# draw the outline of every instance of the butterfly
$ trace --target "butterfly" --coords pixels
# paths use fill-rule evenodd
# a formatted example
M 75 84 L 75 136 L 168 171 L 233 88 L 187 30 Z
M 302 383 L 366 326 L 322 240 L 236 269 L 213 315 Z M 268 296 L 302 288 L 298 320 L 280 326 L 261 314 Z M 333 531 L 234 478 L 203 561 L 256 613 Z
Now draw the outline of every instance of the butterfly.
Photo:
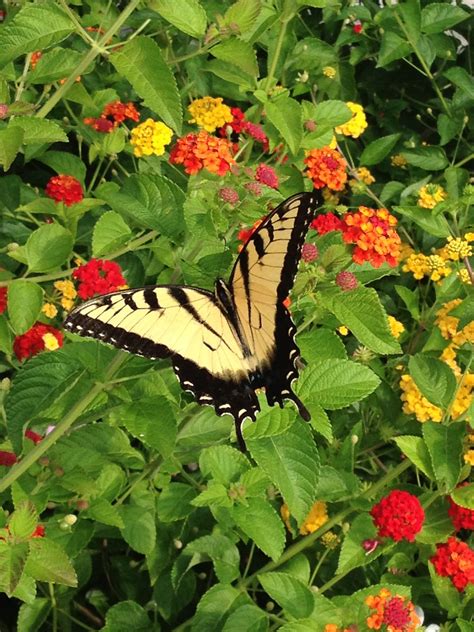
M 267 216 L 253 233 L 238 255 L 228 281 L 217 278 L 213 292 L 193 286 L 177 285 L 158 285 L 118 291 L 94 298 L 73 309 L 64 323 L 65 329 L 83 336 L 96 338 L 128 352 L 152 359 L 169 357 L 182 388 L 192 393 L 199 404 L 213 405 L 218 415 L 229 414 L 234 418 L 237 438 L 241 449 L 246 449 L 242 434 L 242 423 L 247 417 L 255 421 L 260 406 L 255 389 L 264 388 L 268 404 L 282 407 L 285 399 L 293 401 L 303 419 L 310 420 L 310 414 L 292 389 L 292 383 L 298 376 L 298 368 L 301 364 L 300 353 L 295 341 L 296 328 L 284 303 L 293 285 L 306 235 L 317 210 L 322 204 L 319 192 L 296 194 L 284 201 Z

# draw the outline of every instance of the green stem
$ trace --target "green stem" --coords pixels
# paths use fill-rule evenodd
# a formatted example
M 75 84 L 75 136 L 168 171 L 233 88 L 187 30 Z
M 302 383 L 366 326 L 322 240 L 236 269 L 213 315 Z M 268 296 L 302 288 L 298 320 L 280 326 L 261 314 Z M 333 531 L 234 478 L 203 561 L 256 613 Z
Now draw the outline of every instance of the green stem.
M 459 167 L 468 162 L 469 162 L 474 159 L 474 153 L 471 153 L 471 154 L 464 158 L 454 165 L 452 166 L 456 167 Z
M 109 381 L 115 374 L 127 358 L 126 354 L 118 353 L 110 364 L 103 383 L 96 383 L 90 391 L 84 397 L 74 404 L 69 411 L 57 425 L 54 430 L 50 433 L 16 464 L 11 469 L 4 478 L 0 480 L 0 492 L 4 491 L 24 473 L 60 438 L 68 431 L 71 426 L 93 401 L 107 386 Z
M 77 79 L 89 66 L 96 57 L 102 54 L 108 54 L 105 46 L 106 42 L 115 35 L 140 3 L 140 0 L 131 0 L 129 3 L 114 23 L 97 43 L 94 39 L 90 49 L 86 54 L 73 71 L 65 82 L 51 97 L 35 115 L 39 118 L 44 118 L 55 106 L 60 101 Z
M 268 94 L 270 90 L 274 77 L 276 69 L 279 59 L 284 39 L 286 33 L 287 27 L 289 23 L 293 17 L 293 13 L 290 16 L 281 20 L 281 26 L 270 69 L 267 77 L 265 83 L 265 90 Z

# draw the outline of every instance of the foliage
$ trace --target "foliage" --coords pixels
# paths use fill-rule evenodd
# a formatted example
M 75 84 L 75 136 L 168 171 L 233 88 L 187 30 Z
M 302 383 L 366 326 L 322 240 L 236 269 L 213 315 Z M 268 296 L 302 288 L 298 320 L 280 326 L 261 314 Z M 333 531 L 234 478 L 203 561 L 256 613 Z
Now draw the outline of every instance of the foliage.
M 472 530 L 462 529 L 451 542 L 467 557 L 455 580 L 443 557 L 456 531 L 450 516 L 470 525 L 474 493 L 468 477 L 474 462 L 472 344 L 472 188 L 467 167 L 472 158 L 474 86 L 465 48 L 473 20 L 467 4 L 421 0 L 393 3 L 280 0 L 156 0 L 121 3 L 39 0 L 8 4 L 0 32 L 0 200 L 2 217 L 0 252 L 0 402 L 0 576 L 2 629 L 24 632 L 47 630 L 314 630 L 324 632 L 372 628 L 385 630 L 393 609 L 409 608 L 411 626 L 423 609 L 426 623 L 446 624 L 445 630 L 466 632 L 473 612 Z M 238 451 L 231 419 L 198 406 L 178 385 L 167 361 L 152 362 L 61 332 L 61 322 L 78 298 L 120 287 L 183 282 L 211 289 L 215 278 L 229 274 L 242 235 L 274 206 L 293 193 L 313 188 L 324 187 L 326 217 L 309 231 L 310 255 L 301 264 L 290 304 L 306 366 L 296 386 L 313 419 L 306 425 L 290 405 L 282 410 L 264 405 L 256 423 L 243 429 L 248 452 Z M 380 537 L 370 511 L 391 489 L 410 493 L 425 518 L 421 529 L 402 542 Z M 391 521 L 404 511 L 395 504 Z M 374 602 L 383 609 L 377 624 Z

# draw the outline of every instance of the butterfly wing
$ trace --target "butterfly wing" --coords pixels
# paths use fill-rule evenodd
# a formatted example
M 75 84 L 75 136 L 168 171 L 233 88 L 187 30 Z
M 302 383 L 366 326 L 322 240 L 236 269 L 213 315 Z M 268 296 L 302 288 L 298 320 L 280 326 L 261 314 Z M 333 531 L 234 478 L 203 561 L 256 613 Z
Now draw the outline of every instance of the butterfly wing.
M 231 324 L 214 296 L 203 289 L 179 286 L 151 286 L 143 288 L 119 291 L 92 299 L 73 310 L 64 323 L 65 328 L 80 335 L 99 339 L 126 351 L 152 359 L 170 357 L 175 371 L 183 388 L 193 393 L 199 403 L 213 405 L 218 414 L 231 413 L 235 418 L 243 407 L 248 410 L 253 418 L 259 409 L 258 400 L 249 383 L 250 366 Z
M 282 407 L 284 398 L 295 402 L 302 417 L 309 420 L 309 413 L 291 389 L 291 384 L 298 376 L 297 365 L 300 353 L 294 339 L 296 330 L 289 313 L 283 303 L 292 288 L 300 259 L 302 246 L 307 232 L 317 210 L 321 205 L 321 195 L 317 192 L 293 195 L 267 216 L 250 238 L 242 250 L 233 269 L 229 282 L 239 322 L 244 336 L 254 357 L 254 386 L 265 386 L 267 400 L 270 405 L 277 403 Z

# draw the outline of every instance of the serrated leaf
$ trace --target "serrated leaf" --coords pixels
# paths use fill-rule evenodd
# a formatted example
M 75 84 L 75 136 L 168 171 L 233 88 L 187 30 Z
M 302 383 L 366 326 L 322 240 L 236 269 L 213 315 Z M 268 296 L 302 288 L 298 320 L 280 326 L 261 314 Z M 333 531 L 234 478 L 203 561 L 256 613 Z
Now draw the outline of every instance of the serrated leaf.
M 205 477 L 211 477 L 216 482 L 226 485 L 236 481 L 250 466 L 248 459 L 238 450 L 229 446 L 213 446 L 202 450 L 199 460 L 200 470 Z
M 274 600 L 291 616 L 297 618 L 307 617 L 312 613 L 314 606 L 314 599 L 313 594 L 304 582 L 286 573 L 280 572 L 270 572 L 258 574 L 258 579 L 265 591 Z
M 429 544 L 433 545 L 446 540 L 453 530 L 453 525 L 447 512 L 447 508 L 445 499 L 437 498 L 430 505 L 429 501 L 430 499 L 428 496 L 428 505 L 425 510 L 425 516 L 422 529 L 416 536 L 416 542 L 423 544 Z
M 45 598 L 36 598 L 31 604 L 27 603 L 22 604 L 19 610 L 17 624 L 17 632 L 37 632 L 46 620 L 51 609 L 51 603 L 49 599 Z
M 448 79 L 452 83 L 469 97 L 470 100 L 474 99 L 474 80 L 472 76 L 466 71 L 466 69 L 460 66 L 453 66 L 447 70 L 443 73 Z
M 135 632 L 150 632 L 152 624 L 144 608 L 134 601 L 128 600 L 117 603 L 109 608 L 106 615 L 105 626 L 101 628 L 101 632 L 130 632 L 131 629 Z
M 331 422 L 326 412 L 319 404 L 315 403 L 311 400 L 306 400 L 305 403 L 310 412 L 311 416 L 310 422 L 313 429 L 325 438 L 329 442 L 333 442 L 333 432 Z
M 292 153 L 296 154 L 301 144 L 303 134 L 302 121 L 302 112 L 300 104 L 295 100 L 289 97 L 281 97 L 275 102 L 268 102 L 265 106 L 265 112 L 270 123 L 276 128 L 283 138 Z
M 232 516 L 237 526 L 250 538 L 254 541 L 255 545 L 271 558 L 275 561 L 280 557 L 283 551 L 285 543 L 285 532 L 283 524 L 279 516 L 270 504 L 262 498 L 249 498 L 246 505 L 235 505 L 232 509 Z
M 48 119 L 42 119 L 35 117 L 19 116 L 10 120 L 8 129 L 21 129 L 23 132 L 23 137 L 22 144 L 27 146 L 33 144 L 42 144 L 58 142 L 68 142 L 67 136 L 61 127 L 55 121 Z
M 83 55 L 75 50 L 58 47 L 48 51 L 44 52 L 36 65 L 28 74 L 28 82 L 31 84 L 44 84 L 49 83 L 69 77 L 82 60 Z
M 324 100 L 316 105 L 313 110 L 314 114 L 314 119 L 318 126 L 319 127 L 324 127 L 333 128 L 336 126 L 344 124 L 352 118 L 352 113 L 351 111 L 345 102 L 336 100 Z
M 469 13 L 459 7 L 444 3 L 433 3 L 423 7 L 421 14 L 421 31 L 428 34 L 440 33 L 466 19 L 469 18 Z
M 124 527 L 124 522 L 117 508 L 104 498 L 98 497 L 91 501 L 90 505 L 84 514 L 84 516 L 92 519 L 102 524 L 115 527 L 122 528 Z
M 208 487 L 197 496 L 190 501 L 190 505 L 198 507 L 208 506 L 215 507 L 228 507 L 232 506 L 232 502 L 228 494 L 228 490 L 223 484 L 217 483 L 211 481 Z
M 373 351 L 380 354 L 392 354 L 401 352 L 400 346 L 391 334 L 386 313 L 375 290 L 371 288 L 360 287 L 348 292 L 331 290 L 318 293 L 318 300 L 339 319 L 341 323 L 348 327 L 359 341 Z
M 258 68 L 256 54 L 252 46 L 246 42 L 237 38 L 231 38 L 212 47 L 210 53 L 216 58 L 222 61 L 234 64 L 250 77 L 256 78 L 258 74 Z
M 256 462 L 280 491 L 291 513 L 299 525 L 304 521 L 316 499 L 315 490 L 318 480 L 318 475 L 320 462 L 319 455 L 309 428 L 298 420 L 284 433 L 271 437 L 254 440 L 247 440 L 247 446 Z
M 46 352 L 33 358 L 26 363 L 15 376 L 12 386 L 7 396 L 5 404 L 9 437 L 15 451 L 20 452 L 22 444 L 23 427 L 35 416 L 42 412 L 82 374 L 83 370 L 81 366 L 63 350 L 58 350 L 50 353 Z
M 369 166 L 377 164 L 389 154 L 398 141 L 401 135 L 400 133 L 396 133 L 385 136 L 373 141 L 364 148 L 359 161 L 361 165 L 369 165 Z
M 469 509 L 474 510 L 474 484 L 470 483 L 458 486 L 451 492 L 450 496 L 455 503 L 461 506 Z
M 393 439 L 400 449 L 410 460 L 418 468 L 431 480 L 435 480 L 435 475 L 432 466 L 430 455 L 425 443 L 421 437 L 407 435 L 396 437 Z
M 86 167 L 82 160 L 77 156 L 67 152 L 50 150 L 42 156 L 37 158 L 38 161 L 46 165 L 58 174 L 64 174 L 71 175 L 78 179 L 80 182 L 84 182 L 86 174 Z M 49 199 L 46 201 L 54 203 L 54 201 Z M 40 200 L 35 200 L 35 204 Z
M 415 321 L 420 321 L 420 310 L 419 305 L 420 299 L 418 290 L 411 290 L 405 286 L 399 285 L 395 285 L 394 288 L 397 293 L 404 303 L 410 314 Z
M 205 11 L 198 0 L 182 0 L 178 3 L 173 0 L 152 0 L 149 5 L 151 9 L 159 13 L 162 17 L 179 30 L 195 38 L 200 38 L 205 32 L 207 24 L 207 16 Z
M 349 472 L 327 465 L 321 467 L 316 493 L 318 499 L 329 502 L 335 502 L 343 500 L 356 495 L 359 490 L 359 480 L 355 475 Z
M 366 397 L 376 389 L 380 382 L 379 378 L 366 366 L 347 360 L 327 360 L 308 367 L 300 379 L 299 393 L 305 398 L 316 401 L 324 408 L 330 410 L 336 410 L 347 406 Z
M 224 21 L 227 26 L 237 25 L 240 34 L 244 34 L 254 26 L 262 8 L 260 0 L 236 0 L 227 10 L 224 16 Z
M 92 242 L 92 253 L 94 257 L 99 257 L 110 253 L 117 249 L 121 246 L 126 243 L 132 233 L 129 227 L 118 213 L 113 211 L 109 211 L 101 215 L 94 227 Z
M 56 5 L 52 3 L 43 3 L 39 4 L 26 4 L 7 25 L 2 26 L 1 41 L 0 67 L 4 66 L 7 62 L 26 53 L 45 49 L 61 41 L 74 31 L 76 27 L 67 15 Z
M 8 544 L 0 539 L 0 589 L 10 597 L 17 587 L 23 573 L 28 556 L 29 550 L 28 543 L 24 542 L 22 543 Z
M 267 632 L 268 628 L 268 619 L 267 614 L 256 606 L 248 604 L 250 605 L 243 605 L 230 614 L 223 627 L 221 632 Z
M 376 538 L 376 529 L 370 515 L 365 513 L 361 513 L 352 521 L 350 529 L 345 537 L 341 549 L 336 574 L 344 574 L 353 569 L 367 564 L 372 561 L 382 553 L 382 547 L 379 547 L 368 556 L 362 545 L 364 540 Z
M 7 171 L 13 162 L 23 143 L 24 133 L 20 127 L 13 127 L 0 130 L 0 163 L 2 166 L 4 171 Z
M 214 584 L 203 596 L 199 602 L 194 616 L 192 622 L 192 632 L 202 632 L 205 630 L 220 630 L 230 613 L 242 606 L 251 603 L 250 598 L 243 592 L 229 585 Z
M 383 67 L 398 59 L 409 55 L 412 51 L 410 44 L 396 33 L 391 30 L 387 30 L 383 33 L 378 60 L 377 67 Z
M 255 439 L 277 435 L 284 433 L 293 423 L 295 419 L 295 414 L 293 410 L 289 408 L 282 409 L 274 407 L 263 409 L 258 418 L 258 424 L 246 424 L 244 427 L 244 435 L 245 439 Z
M 469 173 L 467 170 L 456 167 L 450 167 L 445 170 L 444 175 L 446 182 L 446 188 L 449 198 L 456 200 L 460 198 L 463 194 L 464 189 L 469 179 Z
M 66 229 L 58 224 L 45 224 L 34 231 L 29 237 L 25 246 L 29 272 L 44 272 L 61 266 L 68 258 L 72 252 L 73 242 L 72 234 Z
M 431 212 L 417 206 L 396 206 L 392 209 L 402 215 L 409 218 L 424 230 L 433 236 L 445 238 L 451 234 L 449 224 L 444 216 L 440 214 L 435 215 Z
M 9 285 L 8 294 L 8 311 L 11 324 L 16 334 L 19 335 L 23 334 L 31 328 L 37 320 L 42 308 L 43 298 L 43 289 L 38 284 L 20 279 L 16 279 Z
M 236 84 L 246 91 L 250 91 L 255 89 L 255 79 L 250 75 L 244 72 L 237 65 L 217 59 L 214 59 L 207 62 L 205 68 L 204 66 L 203 71 L 210 72 L 214 74 L 218 77 L 228 82 Z
M 324 327 L 318 327 L 317 329 L 313 329 L 297 336 L 297 342 L 304 360 L 309 364 L 315 361 L 319 361 L 329 359 L 347 359 L 347 353 L 344 345 L 339 336 L 331 330 Z
M 410 374 L 423 395 L 433 404 L 443 409 L 447 409 L 453 399 L 457 386 L 457 382 L 453 372 L 447 364 L 439 359 L 422 354 L 418 354 L 410 358 L 408 366 Z
M 463 452 L 463 445 L 464 431 L 463 424 L 453 422 L 448 426 L 433 422 L 425 422 L 422 427 L 423 436 L 428 450 L 430 454 L 433 468 L 437 480 L 440 484 L 445 485 L 448 491 L 452 490 L 458 482 L 461 470 L 461 459 Z
M 190 542 L 184 552 L 204 555 L 212 560 L 218 580 L 222 583 L 230 583 L 239 577 L 239 570 L 240 556 L 237 546 L 227 537 L 218 533 L 214 533 L 211 535 L 207 535 Z
M 121 75 L 130 82 L 139 97 L 143 99 L 144 104 L 161 117 L 165 123 L 173 129 L 177 134 L 181 134 L 182 118 L 182 107 L 175 79 L 162 55 L 160 48 L 153 40 L 145 36 L 138 36 L 125 44 L 121 50 L 110 55 L 109 59 Z
M 157 500 L 157 513 L 158 517 L 161 522 L 171 522 L 183 519 L 187 517 L 193 509 L 191 502 L 197 495 L 195 489 L 183 483 L 171 483 L 168 487 L 164 488 Z
M 176 419 L 168 400 L 163 396 L 158 395 L 152 398 L 142 399 L 138 404 L 135 402 L 127 405 L 120 409 L 118 413 L 120 419 L 130 433 L 148 446 L 156 450 L 165 457 L 169 456 L 174 448 L 177 434 Z
M 121 533 L 124 539 L 133 550 L 146 555 L 151 553 L 155 545 L 156 536 L 155 519 L 153 513 L 145 511 L 143 507 L 128 505 L 123 505 L 119 507 L 119 512 L 124 524 Z
M 15 509 L 8 523 L 9 531 L 13 537 L 20 540 L 24 540 L 30 537 L 33 533 L 37 525 L 38 517 L 35 507 L 31 502 L 26 501 L 22 501 Z
M 431 146 L 426 147 L 419 147 L 415 149 L 407 149 L 402 151 L 401 154 L 407 161 L 411 165 L 427 171 L 438 171 L 443 169 L 449 165 L 448 160 L 444 151 L 441 147 Z
M 76 573 L 69 559 L 61 547 L 53 541 L 43 538 L 37 538 L 30 541 L 30 552 L 25 567 L 25 572 L 36 580 L 60 584 L 72 587 L 77 587 L 77 578 Z

